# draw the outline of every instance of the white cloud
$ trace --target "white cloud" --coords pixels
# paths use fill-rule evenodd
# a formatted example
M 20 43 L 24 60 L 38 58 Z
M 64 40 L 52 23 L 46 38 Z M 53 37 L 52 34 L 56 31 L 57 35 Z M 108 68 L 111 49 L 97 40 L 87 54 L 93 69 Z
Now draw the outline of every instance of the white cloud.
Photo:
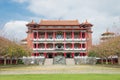
M 12 0 L 19 3 L 23 3 L 29 1 L 27 0 Z
M 94 30 L 93 33 L 93 43 L 98 42 L 98 40 L 100 36 L 101 33 L 103 32 L 109 27 L 111 28 L 113 24 L 113 22 L 114 22 L 119 18 L 120 10 L 120 4 L 119 6 L 120 1 L 118 0 L 15 0 L 20 3 L 24 3 L 24 2 L 28 3 L 27 9 L 33 13 L 39 16 L 43 16 L 48 19 L 77 19 L 81 22 L 85 21 L 86 19 L 94 25 L 93 30 Z
M 4 26 L 3 30 L 4 36 L 5 36 L 10 39 L 15 39 L 19 40 L 23 39 L 27 37 L 26 33 L 27 29 L 26 24 L 29 22 L 25 21 L 11 21 L 7 22 Z

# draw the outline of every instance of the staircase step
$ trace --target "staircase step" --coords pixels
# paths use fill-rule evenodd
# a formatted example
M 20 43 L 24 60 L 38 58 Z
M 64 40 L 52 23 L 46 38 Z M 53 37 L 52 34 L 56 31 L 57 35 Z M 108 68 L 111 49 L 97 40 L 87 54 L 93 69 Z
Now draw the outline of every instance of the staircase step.
M 73 58 L 66 58 L 66 64 L 69 65 L 75 65 L 75 62 Z
M 53 59 L 47 59 L 46 57 L 44 65 L 53 65 Z

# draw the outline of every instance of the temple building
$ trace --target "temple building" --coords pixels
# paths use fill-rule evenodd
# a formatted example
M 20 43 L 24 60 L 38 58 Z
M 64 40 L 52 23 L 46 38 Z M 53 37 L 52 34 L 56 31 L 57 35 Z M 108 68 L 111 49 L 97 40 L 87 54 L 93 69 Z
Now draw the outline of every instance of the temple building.
M 54 56 L 61 55 L 66 58 L 74 58 L 75 56 L 86 57 L 88 55 L 88 51 L 92 44 L 92 31 L 91 29 L 93 25 L 86 20 L 85 22 L 81 23 L 80 24 L 78 20 L 41 20 L 40 23 L 37 23 L 32 20 L 30 23 L 26 24 L 27 28 L 28 28 L 27 35 L 27 45 L 34 51 L 30 54 L 33 56 L 44 56 L 46 58 L 53 58 Z
M 108 31 L 108 30 L 107 28 L 106 32 L 102 33 L 101 35 L 100 42 L 104 42 L 114 37 L 115 37 L 115 33 L 113 32 Z

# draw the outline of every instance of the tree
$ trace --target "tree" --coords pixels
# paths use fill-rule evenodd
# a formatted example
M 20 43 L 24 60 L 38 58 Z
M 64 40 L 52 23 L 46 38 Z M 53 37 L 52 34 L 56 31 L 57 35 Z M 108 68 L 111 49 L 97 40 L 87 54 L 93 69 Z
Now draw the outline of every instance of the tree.
M 112 38 L 107 40 L 107 41 L 99 43 L 101 44 L 96 45 L 93 47 L 92 48 L 89 53 L 91 53 L 89 55 L 95 56 L 93 55 L 100 57 L 101 59 L 101 63 L 103 63 L 103 59 L 105 59 L 107 65 L 108 63 L 108 58 L 110 58 L 111 56 L 111 64 L 113 64 L 113 58 L 112 57 L 114 56 L 118 56 L 118 64 L 120 64 L 120 36 L 116 36 Z
M 15 58 L 16 58 L 17 61 L 16 62 L 17 65 L 18 59 L 19 57 L 26 56 L 30 55 L 31 51 L 29 48 L 25 47 L 22 46 L 18 44 L 13 41 L 11 41 L 3 37 L 0 37 L 0 57 L 4 57 L 4 65 L 6 65 L 6 58 L 9 57 L 10 57 L 10 64 L 12 64 L 12 59 Z

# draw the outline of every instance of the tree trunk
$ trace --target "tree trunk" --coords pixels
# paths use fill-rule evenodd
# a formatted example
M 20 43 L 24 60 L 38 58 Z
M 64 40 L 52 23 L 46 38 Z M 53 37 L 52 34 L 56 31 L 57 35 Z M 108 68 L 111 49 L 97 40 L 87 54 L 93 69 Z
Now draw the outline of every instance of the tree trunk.
M 108 64 L 108 60 L 109 59 L 105 58 L 106 60 L 106 64 Z
M 4 65 L 6 65 L 7 58 L 5 56 L 4 59 Z
M 113 64 L 113 60 L 111 55 L 111 64 Z
M 18 64 L 18 58 L 16 56 L 16 64 Z
M 10 57 L 10 64 L 12 64 L 12 57 Z
M 101 64 L 103 64 L 103 58 L 101 58 Z
M 120 56 L 118 56 L 118 63 L 120 66 Z

